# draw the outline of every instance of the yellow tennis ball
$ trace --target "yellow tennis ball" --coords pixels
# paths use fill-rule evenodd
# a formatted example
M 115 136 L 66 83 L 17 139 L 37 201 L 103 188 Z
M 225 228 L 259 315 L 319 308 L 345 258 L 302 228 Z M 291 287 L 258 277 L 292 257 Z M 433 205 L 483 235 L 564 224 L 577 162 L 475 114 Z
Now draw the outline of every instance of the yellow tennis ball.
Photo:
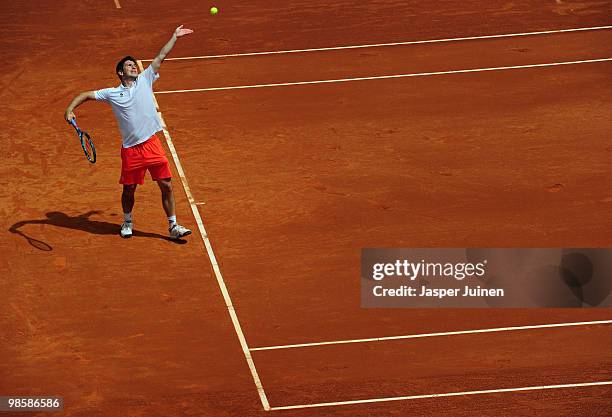
M 211 7 L 210 12 L 212 15 L 216 15 L 218 12 L 218 8 L 216 7 Z

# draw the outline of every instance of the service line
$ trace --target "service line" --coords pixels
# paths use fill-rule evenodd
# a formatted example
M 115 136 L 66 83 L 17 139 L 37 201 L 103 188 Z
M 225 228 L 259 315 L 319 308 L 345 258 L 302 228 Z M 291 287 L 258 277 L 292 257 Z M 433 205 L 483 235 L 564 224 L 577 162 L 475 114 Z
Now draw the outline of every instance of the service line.
M 501 38 L 512 37 L 529 36 L 576 32 L 612 29 L 612 26 L 600 26 L 596 27 L 589 27 L 543 31 L 505 34 L 476 36 L 441 39 L 414 41 L 409 41 L 390 43 L 383 43 L 332 47 L 301 49 L 287 50 L 244 53 L 240 53 L 217 55 L 196 56 L 186 57 L 166 58 L 165 61 L 180 60 L 209 59 L 236 57 L 254 56 L 263 55 L 271 55 L 325 51 L 383 47 L 421 44 L 451 42 Z M 152 59 L 147 59 L 146 62 L 152 61 Z
M 612 61 L 612 58 L 601 58 L 599 59 L 583 60 L 536 64 L 512 66 L 481 68 L 430 72 L 401 74 L 381 76 L 360 77 L 354 78 L 335 79 L 308 81 L 279 83 L 218 87 L 178 90 L 158 91 L 154 94 L 164 94 L 213 91 L 277 87 L 334 83 L 389 79 L 431 76 L 469 73 L 499 71 L 532 68 L 548 67 L 568 65 L 572 65 Z
M 375 342 L 433 337 L 486 333 L 501 332 L 550 328 L 585 326 L 601 325 L 612 324 L 612 320 L 600 320 L 598 321 L 574 322 L 533 325 L 493 328 L 455 331 L 432 333 L 406 335 L 371 338 L 355 339 L 331 341 L 307 343 L 271 346 L 252 348 L 249 350 L 254 351 L 274 350 L 310 347 L 330 345 L 358 343 Z
M 372 403 L 433 398 L 489 394 L 500 393 L 523 392 L 528 391 L 545 390 L 575 388 L 612 385 L 612 381 L 599 381 L 595 382 L 586 382 L 582 383 L 521 387 L 471 391 L 418 395 L 380 398 L 345 401 L 307 404 L 273 407 L 269 408 L 273 411 L 309 408 L 322 407 L 339 406 Z

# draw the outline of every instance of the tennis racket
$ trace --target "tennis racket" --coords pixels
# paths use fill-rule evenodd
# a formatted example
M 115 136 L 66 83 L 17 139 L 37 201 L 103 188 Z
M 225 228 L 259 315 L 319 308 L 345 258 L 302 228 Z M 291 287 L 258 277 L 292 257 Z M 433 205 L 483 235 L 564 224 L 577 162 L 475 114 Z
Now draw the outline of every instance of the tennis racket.
M 96 152 L 94 144 L 92 140 L 87 132 L 83 131 L 77 126 L 75 117 L 68 122 L 68 123 L 74 127 L 81 142 L 82 148 L 86 157 L 89 162 L 94 163 L 96 162 Z

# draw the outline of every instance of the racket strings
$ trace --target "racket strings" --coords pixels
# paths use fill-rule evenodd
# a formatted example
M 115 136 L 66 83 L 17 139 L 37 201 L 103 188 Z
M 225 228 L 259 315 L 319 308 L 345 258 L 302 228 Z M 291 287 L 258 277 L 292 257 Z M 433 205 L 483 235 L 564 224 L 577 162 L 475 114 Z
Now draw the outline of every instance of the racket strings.
M 86 157 L 90 162 L 94 163 L 96 160 L 96 151 L 93 142 L 89 136 L 86 132 L 81 132 L 79 136 L 80 136 L 82 146 Z
M 79 138 L 85 155 L 88 161 L 92 163 L 96 163 L 96 152 L 95 147 L 92 140 L 87 132 L 82 131 L 77 125 L 74 118 L 68 122 L 73 126 L 77 133 Z

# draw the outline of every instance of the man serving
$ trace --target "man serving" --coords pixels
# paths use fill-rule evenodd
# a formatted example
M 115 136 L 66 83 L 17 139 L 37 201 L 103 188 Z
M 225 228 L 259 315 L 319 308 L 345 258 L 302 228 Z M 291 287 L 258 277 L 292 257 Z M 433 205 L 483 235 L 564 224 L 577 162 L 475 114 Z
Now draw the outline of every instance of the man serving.
M 121 226 L 120 237 L 131 238 L 133 227 L 132 215 L 135 191 L 138 184 L 143 184 L 146 171 L 150 172 L 152 179 L 157 182 L 161 191 L 162 205 L 167 216 L 169 224 L 169 234 L 171 239 L 178 239 L 191 234 L 190 230 L 178 224 L 176 220 L 174 196 L 171 180 L 172 174 L 163 148 L 159 139 L 155 134 L 163 129 L 155 107 L 152 85 L 159 77 L 158 72 L 161 64 L 173 47 L 178 38 L 193 33 L 192 29 L 184 29 L 181 24 L 174 32 L 171 38 L 148 67 L 139 75 L 135 58 L 128 55 L 117 62 L 116 73 L 122 83 L 117 87 L 84 92 L 76 96 L 66 109 L 64 117 L 68 122 L 75 118 L 74 109 L 88 100 L 99 100 L 110 104 L 117 120 L 122 136 L 122 145 L 121 154 L 122 164 L 120 182 L 123 186 L 121 201 L 125 219 Z

